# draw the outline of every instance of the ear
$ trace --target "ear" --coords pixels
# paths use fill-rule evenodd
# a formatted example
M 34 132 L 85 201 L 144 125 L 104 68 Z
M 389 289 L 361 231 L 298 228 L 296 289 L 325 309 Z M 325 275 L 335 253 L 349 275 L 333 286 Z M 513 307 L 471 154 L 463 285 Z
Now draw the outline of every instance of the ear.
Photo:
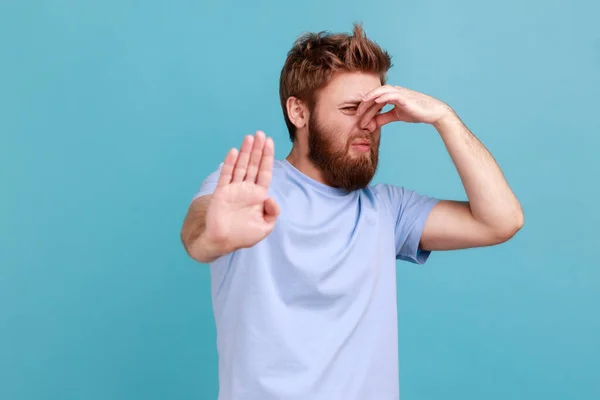
M 308 109 L 304 103 L 299 99 L 292 96 L 287 99 L 286 104 L 289 120 L 299 129 L 304 127 L 307 125 L 309 116 Z

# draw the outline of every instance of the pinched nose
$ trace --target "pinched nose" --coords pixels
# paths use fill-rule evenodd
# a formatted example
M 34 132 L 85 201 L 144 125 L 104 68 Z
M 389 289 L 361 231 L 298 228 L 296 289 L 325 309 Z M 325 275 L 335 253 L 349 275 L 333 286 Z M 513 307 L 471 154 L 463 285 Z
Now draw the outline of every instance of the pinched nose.
M 362 131 L 367 133 L 371 133 L 375 131 L 377 128 L 377 123 L 375 118 L 371 118 L 367 123 L 363 119 L 359 120 L 359 126 Z

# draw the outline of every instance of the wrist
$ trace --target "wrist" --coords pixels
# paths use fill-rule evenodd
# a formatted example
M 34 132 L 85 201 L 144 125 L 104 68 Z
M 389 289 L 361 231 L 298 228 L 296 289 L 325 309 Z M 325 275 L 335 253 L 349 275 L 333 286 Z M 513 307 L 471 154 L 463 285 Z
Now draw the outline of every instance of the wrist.
M 195 258 L 201 262 L 206 263 L 210 263 L 223 255 L 231 252 L 229 242 L 226 237 L 220 237 L 210 234 L 205 231 L 198 237 L 193 246 L 196 257 Z
M 438 132 L 441 135 L 454 130 L 458 126 L 461 124 L 461 121 L 457 114 L 449 106 L 445 114 L 432 124 L 433 126 Z

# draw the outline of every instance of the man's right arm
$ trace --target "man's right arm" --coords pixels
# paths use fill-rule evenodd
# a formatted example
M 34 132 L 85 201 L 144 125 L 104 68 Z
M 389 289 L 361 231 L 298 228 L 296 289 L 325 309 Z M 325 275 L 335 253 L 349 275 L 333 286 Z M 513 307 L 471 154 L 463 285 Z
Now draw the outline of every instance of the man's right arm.
M 190 257 L 202 263 L 210 263 L 226 253 L 218 243 L 213 242 L 212 240 L 204 235 L 206 214 L 212 195 L 205 195 L 194 199 L 190 205 L 186 216 L 184 220 L 181 232 L 181 240 L 186 251 Z
M 273 140 L 260 131 L 255 136 L 246 135 L 240 150 L 231 148 L 221 166 L 205 179 L 187 211 L 180 234 L 182 242 L 189 256 L 202 263 L 210 263 L 225 255 L 233 252 L 237 249 L 250 247 L 266 237 L 273 229 L 280 210 L 274 199 L 268 196 L 268 190 L 272 175 L 274 156 L 274 147 Z M 207 231 L 207 214 L 209 218 Z

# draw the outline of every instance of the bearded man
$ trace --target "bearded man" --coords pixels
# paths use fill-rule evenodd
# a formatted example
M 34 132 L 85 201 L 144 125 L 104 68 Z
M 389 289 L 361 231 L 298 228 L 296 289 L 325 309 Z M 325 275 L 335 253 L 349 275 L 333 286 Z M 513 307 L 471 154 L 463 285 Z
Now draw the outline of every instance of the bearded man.
M 399 398 L 396 269 L 396 260 L 424 264 L 432 252 L 495 245 L 509 240 L 523 225 L 523 212 L 495 160 L 447 104 L 419 92 L 385 83 L 392 62 L 389 55 L 365 35 L 360 25 L 355 25 L 353 34 L 310 33 L 300 37 L 289 52 L 280 77 L 281 106 L 293 147 L 286 159 L 274 160 L 274 142 L 261 131 L 245 137 L 239 149 L 231 149 L 218 167 L 204 181 L 190 205 L 180 236 L 187 252 L 193 259 L 210 265 L 212 301 L 216 325 L 219 362 L 219 399 L 302 400 L 390 400 Z M 397 121 L 430 124 L 444 143 L 463 183 L 468 201 L 437 199 L 400 186 L 370 183 L 377 169 L 381 127 Z M 393 108 L 383 113 L 386 104 Z

